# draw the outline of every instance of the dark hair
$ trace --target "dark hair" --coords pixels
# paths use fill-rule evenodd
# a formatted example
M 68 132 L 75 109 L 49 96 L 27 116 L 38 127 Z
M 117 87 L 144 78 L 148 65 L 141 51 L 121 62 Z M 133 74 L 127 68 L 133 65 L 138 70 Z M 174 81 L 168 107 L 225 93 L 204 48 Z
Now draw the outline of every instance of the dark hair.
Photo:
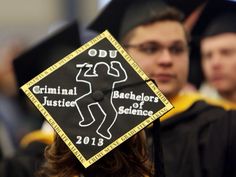
M 144 24 L 146 24 L 156 22 L 167 21 L 165 20 L 176 21 L 182 23 L 183 23 L 184 19 L 184 17 L 182 13 L 178 10 L 175 8 L 171 7 L 167 7 L 166 9 L 160 12 L 153 16 L 153 18 L 152 18 Z
M 81 175 L 85 177 L 141 177 L 147 176 L 152 177 L 153 173 L 152 166 L 149 160 L 145 141 L 140 132 L 133 137 L 128 140 L 113 150 L 102 158 L 86 169 L 82 165 L 62 140 L 59 136 L 56 136 L 54 143 L 48 146 L 45 150 L 45 155 L 46 161 L 40 170 L 37 174 L 38 177 L 54 177 L 52 176 L 61 177 L 69 177 Z
M 184 15 L 180 11 L 173 7 L 166 7 L 165 10 L 160 11 L 162 12 L 157 13 L 151 18 L 147 21 L 144 21 L 146 22 L 139 25 L 139 26 L 144 25 L 148 25 L 156 22 L 171 21 L 178 22 L 183 25 L 184 19 Z M 124 44 L 132 38 L 133 34 L 132 32 L 131 33 L 127 32 L 126 35 L 123 36 L 121 42 L 122 43 Z M 186 30 L 184 29 L 187 41 L 189 42 L 190 40 L 190 36 Z M 130 30 L 131 31 L 132 31 L 132 29 Z M 184 28 L 184 25 L 183 27 Z

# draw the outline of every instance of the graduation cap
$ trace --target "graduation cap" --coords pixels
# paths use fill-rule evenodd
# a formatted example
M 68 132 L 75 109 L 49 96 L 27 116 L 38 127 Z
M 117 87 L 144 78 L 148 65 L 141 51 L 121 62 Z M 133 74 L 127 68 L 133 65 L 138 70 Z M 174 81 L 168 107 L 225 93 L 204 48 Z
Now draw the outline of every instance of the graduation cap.
M 206 5 L 199 18 L 194 27 L 192 32 L 193 40 L 195 40 L 195 42 L 199 42 L 199 40 L 203 37 L 216 35 L 221 33 L 230 32 L 236 32 L 236 25 L 235 21 L 236 17 L 236 2 L 227 0 L 216 0 L 218 1 L 213 0 L 209 0 Z
M 13 62 L 13 66 L 16 77 L 17 83 L 19 87 L 21 86 L 50 66 L 63 57 L 76 49 L 80 46 L 79 25 L 77 21 L 73 21 L 64 25 L 64 26 L 57 30 L 49 36 L 38 43 L 26 51 L 21 55 L 16 58 Z
M 103 10 L 100 14 L 88 27 L 90 29 L 98 32 L 102 32 L 107 29 L 108 29 L 113 36 L 118 40 L 131 29 L 137 26 L 148 22 L 152 20 L 158 14 L 160 14 L 168 8 L 170 8 L 161 0 L 112 0 Z
M 135 62 L 112 36 L 107 30 L 51 66 L 38 75 L 21 87 L 25 93 L 55 130 L 82 164 L 87 167 L 94 163 L 112 150 L 150 124 L 168 111 L 173 107 L 159 90 L 153 81 L 149 79 L 146 75 Z

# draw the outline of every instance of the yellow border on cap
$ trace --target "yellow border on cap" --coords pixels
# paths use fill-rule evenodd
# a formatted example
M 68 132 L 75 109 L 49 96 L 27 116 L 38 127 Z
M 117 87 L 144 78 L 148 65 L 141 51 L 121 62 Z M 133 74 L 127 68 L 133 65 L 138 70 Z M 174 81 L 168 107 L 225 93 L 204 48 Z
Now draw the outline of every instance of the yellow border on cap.
M 169 102 L 152 81 L 148 81 L 147 84 L 150 88 L 162 102 L 166 106 L 161 109 L 141 123 L 119 138 L 89 159 L 87 161 L 61 128 L 49 113 L 43 106 L 30 90 L 29 88 L 47 76 L 52 73 L 71 60 L 92 46 L 105 38 L 107 38 L 117 50 L 129 64 L 139 75 L 144 81 L 149 79 L 147 76 L 138 65 L 131 57 L 121 46 L 111 34 L 107 30 L 102 33 L 76 50 L 70 54 L 60 60 L 48 68 L 28 82 L 21 87 L 21 88 L 46 119 L 54 129 L 67 145 L 69 148 L 83 165 L 86 169 L 88 167 L 116 147 L 154 121 L 173 108 L 173 105 Z

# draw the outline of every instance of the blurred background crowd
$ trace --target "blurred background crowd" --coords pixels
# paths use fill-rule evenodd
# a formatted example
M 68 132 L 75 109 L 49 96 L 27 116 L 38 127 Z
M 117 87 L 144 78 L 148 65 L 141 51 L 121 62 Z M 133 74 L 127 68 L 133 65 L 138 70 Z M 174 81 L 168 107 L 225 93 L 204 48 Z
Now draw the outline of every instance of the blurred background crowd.
M 27 0 L 22 2 L 1 0 L 0 15 L 1 22 L 0 27 L 1 31 L 0 36 L 0 98 L 1 136 L 1 144 L 4 155 L 8 156 L 12 155 L 14 151 L 19 145 L 21 138 L 27 133 L 35 129 L 37 129 L 41 126 L 42 120 L 32 119 L 32 115 L 22 107 L 22 100 L 19 100 L 19 85 L 16 78 L 12 62 L 17 57 L 34 46 L 41 42 L 55 31 L 60 29 L 66 24 L 74 20 L 78 20 L 81 33 L 80 39 L 85 42 L 92 38 L 94 34 L 85 31 L 87 24 L 96 16 L 99 11 L 109 0 L 94 0 L 90 1 L 82 0 L 77 1 L 75 0 L 56 0 L 45 2 Z

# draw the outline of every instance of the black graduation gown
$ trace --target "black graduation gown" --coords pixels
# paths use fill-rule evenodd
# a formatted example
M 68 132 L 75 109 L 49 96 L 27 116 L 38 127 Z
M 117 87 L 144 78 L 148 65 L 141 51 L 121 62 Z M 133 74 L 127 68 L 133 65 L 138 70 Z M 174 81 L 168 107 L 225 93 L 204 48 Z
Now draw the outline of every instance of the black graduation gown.
M 163 149 L 165 173 L 166 173 L 166 177 L 225 177 L 229 176 L 232 177 L 236 176 L 236 116 L 235 112 L 226 111 L 222 108 L 209 105 L 203 101 L 197 101 L 187 110 L 161 122 L 161 141 Z

